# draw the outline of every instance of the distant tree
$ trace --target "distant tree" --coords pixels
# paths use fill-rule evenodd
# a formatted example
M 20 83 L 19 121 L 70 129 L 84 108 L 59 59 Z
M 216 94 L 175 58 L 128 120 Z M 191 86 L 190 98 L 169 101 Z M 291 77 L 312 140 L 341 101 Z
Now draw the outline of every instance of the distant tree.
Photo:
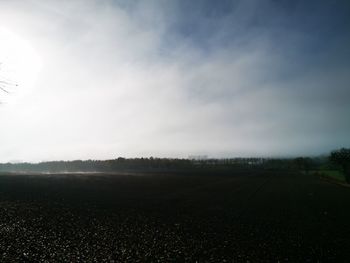
M 312 162 L 311 158 L 307 157 L 298 157 L 293 160 L 293 161 L 296 167 L 300 170 L 304 170 L 305 172 L 309 172 Z
M 332 151 L 329 157 L 330 161 L 333 163 L 341 166 L 344 173 L 345 177 L 347 183 L 350 183 L 350 149 L 343 148 L 338 150 Z

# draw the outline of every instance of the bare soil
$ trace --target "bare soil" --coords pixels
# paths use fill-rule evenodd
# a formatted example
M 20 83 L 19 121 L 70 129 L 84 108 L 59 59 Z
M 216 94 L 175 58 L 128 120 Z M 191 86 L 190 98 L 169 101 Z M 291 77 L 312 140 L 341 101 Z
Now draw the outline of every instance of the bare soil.
M 329 183 L 314 176 L 283 171 L 247 171 L 229 175 L 174 175 L 76 175 L 0 175 L 0 262 L 6 262 L 249 262 L 348 262 L 350 254 L 350 189 Z

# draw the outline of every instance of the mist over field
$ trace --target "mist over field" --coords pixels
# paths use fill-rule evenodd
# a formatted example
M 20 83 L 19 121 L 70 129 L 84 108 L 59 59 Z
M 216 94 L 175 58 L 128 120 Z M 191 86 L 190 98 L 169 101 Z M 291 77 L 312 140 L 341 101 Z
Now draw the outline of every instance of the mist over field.
M 11 52 L 22 55 L 14 59 L 18 74 L 11 74 L 12 79 L 20 84 L 11 95 L 1 94 L 2 105 L 0 109 L 1 134 L 0 162 L 17 160 L 31 161 L 86 159 L 110 159 L 118 156 L 133 157 L 149 156 L 170 157 L 186 157 L 193 154 L 209 155 L 213 157 L 318 155 L 349 144 L 350 124 L 349 54 L 350 36 L 349 5 L 347 1 L 219 1 L 113 1 L 77 0 L 73 1 L 14 0 L 0 2 L 0 38 L 5 39 L 2 50 L 7 50 L 3 58 L 11 57 Z

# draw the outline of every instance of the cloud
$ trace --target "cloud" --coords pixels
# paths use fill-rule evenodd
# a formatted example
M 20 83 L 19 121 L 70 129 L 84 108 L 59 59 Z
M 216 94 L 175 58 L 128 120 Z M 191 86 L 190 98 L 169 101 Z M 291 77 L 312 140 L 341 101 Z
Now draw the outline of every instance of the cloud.
M 0 160 L 20 159 L 33 161 L 57 159 L 113 158 L 119 156 L 173 156 L 184 157 L 196 153 L 214 156 L 318 154 L 349 143 L 350 125 L 346 117 L 350 111 L 346 100 L 348 96 L 349 67 L 344 56 L 347 37 L 340 38 L 341 29 L 327 47 L 321 46 L 313 53 L 307 49 L 326 33 L 319 32 L 312 37 L 307 36 L 314 23 L 308 22 L 304 31 L 297 22 L 297 14 L 302 5 L 279 6 L 270 1 L 260 4 L 256 1 L 229 1 L 222 6 L 211 2 L 174 1 L 170 3 L 159 1 L 47 1 L 34 0 L 26 1 L 0 2 L 0 22 L 30 42 L 42 57 L 43 67 L 35 87 L 0 109 L 0 120 L 2 124 Z

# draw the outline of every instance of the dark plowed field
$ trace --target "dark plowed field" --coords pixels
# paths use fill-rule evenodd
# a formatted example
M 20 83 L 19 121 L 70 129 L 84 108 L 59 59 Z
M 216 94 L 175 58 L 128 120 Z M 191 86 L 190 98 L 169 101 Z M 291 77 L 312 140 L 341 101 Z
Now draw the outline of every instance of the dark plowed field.
M 206 175 L 133 175 L 79 176 L 75 175 L 53 176 L 0 176 L 0 262 L 190 262 L 350 262 L 350 189 L 323 181 L 313 176 L 282 172 L 255 172 L 251 171 L 230 176 Z

